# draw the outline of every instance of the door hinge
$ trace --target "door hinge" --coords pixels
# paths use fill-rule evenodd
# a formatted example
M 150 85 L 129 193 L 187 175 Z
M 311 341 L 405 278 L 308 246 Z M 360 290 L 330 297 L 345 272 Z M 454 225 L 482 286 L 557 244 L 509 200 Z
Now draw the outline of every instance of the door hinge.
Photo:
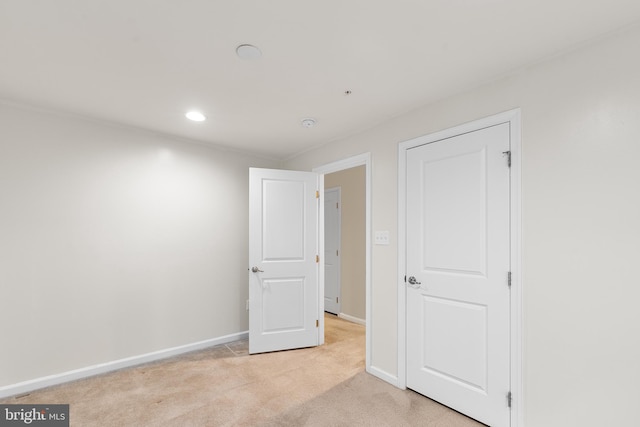
M 316 255 L 316 263 L 319 263 L 320 259 L 319 255 Z
M 507 273 L 508 285 L 510 288 L 512 284 L 512 274 L 510 271 Z
M 404 279 L 405 284 L 407 281 L 407 277 L 405 274 Z
M 511 167 L 511 151 L 506 151 L 502 152 L 503 156 L 506 155 L 507 157 L 508 167 Z
M 340 251 L 336 250 L 336 256 L 339 256 L 339 252 Z
M 320 191 L 316 190 L 316 199 L 319 199 L 319 192 Z
M 339 303 L 339 299 L 340 298 L 336 297 L 336 303 Z
M 316 327 L 319 327 L 319 321 L 317 318 L 316 323 Z
M 507 394 L 507 403 L 509 408 L 513 407 L 512 406 L 512 394 L 510 390 Z

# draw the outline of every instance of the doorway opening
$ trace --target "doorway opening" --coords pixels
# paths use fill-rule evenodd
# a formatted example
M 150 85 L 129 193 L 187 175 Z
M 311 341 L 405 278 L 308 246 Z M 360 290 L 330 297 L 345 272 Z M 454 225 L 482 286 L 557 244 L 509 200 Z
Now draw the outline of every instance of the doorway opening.
M 365 166 L 359 166 L 325 175 L 325 223 L 325 311 L 358 324 L 366 325 L 366 298 L 365 273 L 366 269 L 365 248 L 366 243 L 365 212 L 365 179 L 366 173 Z
M 345 244 L 344 248 L 340 249 L 345 256 L 342 260 L 343 271 L 349 257 L 355 257 L 354 266 L 349 266 L 341 278 L 342 289 L 338 298 L 342 302 L 339 317 L 365 326 L 366 347 L 365 364 L 367 372 L 370 372 L 371 358 L 371 247 L 371 156 L 369 152 L 314 168 L 312 171 L 323 175 L 323 190 L 339 186 L 341 190 L 341 200 L 345 203 L 347 191 L 355 197 L 362 199 L 354 209 L 358 211 L 357 206 L 364 202 L 364 212 L 361 208 L 359 213 L 348 213 L 348 219 L 343 215 L 341 242 Z M 345 241 L 348 233 L 346 229 L 347 223 L 352 221 L 357 221 L 364 230 L 353 230 L 361 235 L 347 245 Z M 346 282 L 346 279 L 359 281 L 360 285 Z M 322 220 L 325 224 L 324 210 L 321 210 Z M 360 278 L 352 279 L 354 274 Z

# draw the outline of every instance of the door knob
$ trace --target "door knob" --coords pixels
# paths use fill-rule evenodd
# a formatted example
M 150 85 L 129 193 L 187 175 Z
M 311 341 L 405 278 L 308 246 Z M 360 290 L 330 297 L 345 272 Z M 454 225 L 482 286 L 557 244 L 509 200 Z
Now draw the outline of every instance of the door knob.
M 421 282 L 417 281 L 416 277 L 415 276 L 411 276 L 408 278 L 408 282 L 411 287 L 416 288 L 420 288 L 421 286 Z
M 260 272 L 264 272 L 264 271 L 260 269 L 256 266 L 255 266 L 251 268 L 251 271 L 255 273 Z

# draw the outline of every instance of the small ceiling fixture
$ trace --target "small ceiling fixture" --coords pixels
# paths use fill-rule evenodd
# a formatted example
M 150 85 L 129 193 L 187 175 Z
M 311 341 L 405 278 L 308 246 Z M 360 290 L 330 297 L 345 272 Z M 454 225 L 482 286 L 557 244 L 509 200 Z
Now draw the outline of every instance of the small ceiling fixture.
M 316 120 L 312 118 L 305 118 L 301 120 L 301 123 L 303 127 L 309 128 L 313 127 L 316 123 Z
M 237 56 L 242 59 L 247 60 L 256 60 L 261 58 L 262 54 L 259 48 L 250 44 L 242 44 L 236 47 L 236 52 Z
M 185 116 L 189 119 L 193 121 L 200 122 L 206 120 L 206 116 L 205 116 L 201 113 L 197 111 L 190 111 L 185 114 Z

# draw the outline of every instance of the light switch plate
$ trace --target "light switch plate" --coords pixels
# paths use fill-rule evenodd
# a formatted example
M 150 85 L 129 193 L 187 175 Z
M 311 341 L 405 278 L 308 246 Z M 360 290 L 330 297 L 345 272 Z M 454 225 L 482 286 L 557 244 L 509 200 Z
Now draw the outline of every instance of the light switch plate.
M 389 231 L 376 231 L 374 234 L 374 243 L 377 245 L 389 245 Z

